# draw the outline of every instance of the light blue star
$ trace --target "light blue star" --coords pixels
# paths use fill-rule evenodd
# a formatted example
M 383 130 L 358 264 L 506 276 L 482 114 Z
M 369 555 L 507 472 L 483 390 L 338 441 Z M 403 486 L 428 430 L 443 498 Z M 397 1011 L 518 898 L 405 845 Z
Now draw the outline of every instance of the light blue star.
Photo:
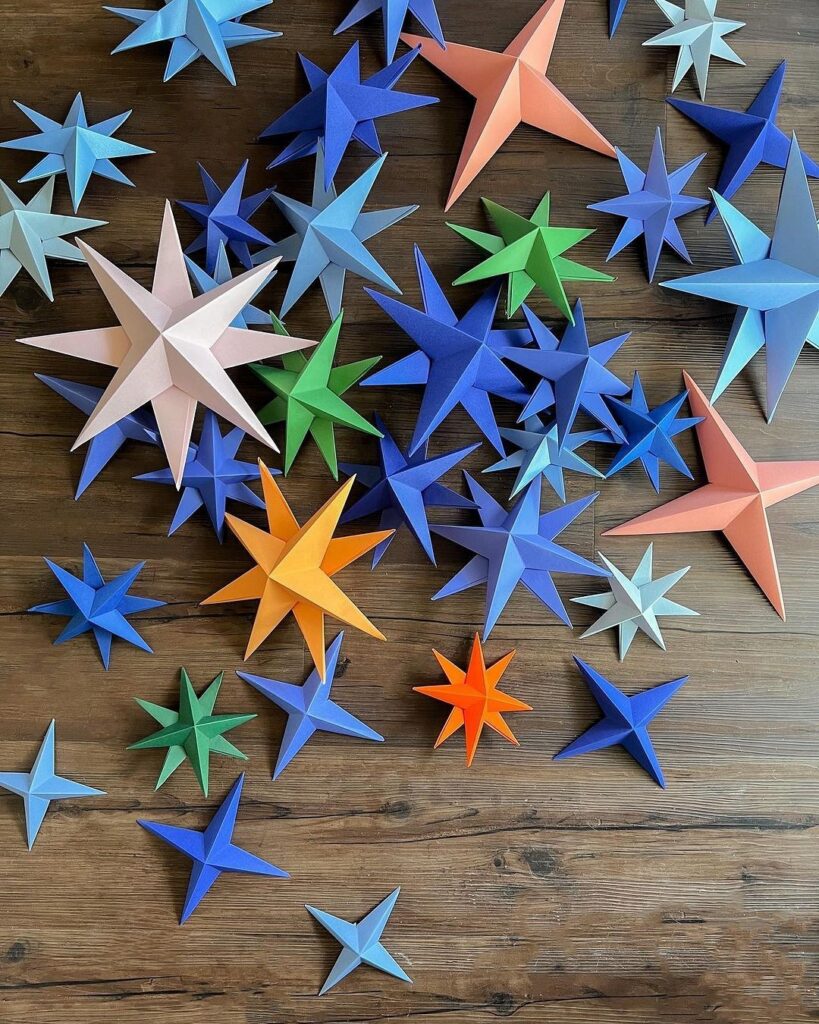
M 199 294 L 203 294 L 233 279 L 233 275 L 230 267 L 224 242 L 220 240 L 219 242 L 214 270 L 212 275 L 202 268 L 186 255 L 185 260 L 190 276 Z M 253 326 L 271 326 L 272 322 L 270 312 L 265 312 L 259 308 L 249 303 L 235 318 L 231 323 L 231 327 L 246 328 Z M 264 283 L 259 290 L 265 287 Z

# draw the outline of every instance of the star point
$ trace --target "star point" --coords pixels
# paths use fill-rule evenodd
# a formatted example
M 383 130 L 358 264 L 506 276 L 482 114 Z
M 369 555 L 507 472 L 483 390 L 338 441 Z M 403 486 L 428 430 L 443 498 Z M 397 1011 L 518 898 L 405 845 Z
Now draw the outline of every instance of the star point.
M 424 27 L 441 47 L 447 49 L 434 0 L 355 0 L 351 10 L 334 31 L 334 35 L 340 34 L 377 11 L 381 11 L 384 31 L 386 54 L 388 62 L 393 61 L 401 30 L 406 18 L 412 15 Z

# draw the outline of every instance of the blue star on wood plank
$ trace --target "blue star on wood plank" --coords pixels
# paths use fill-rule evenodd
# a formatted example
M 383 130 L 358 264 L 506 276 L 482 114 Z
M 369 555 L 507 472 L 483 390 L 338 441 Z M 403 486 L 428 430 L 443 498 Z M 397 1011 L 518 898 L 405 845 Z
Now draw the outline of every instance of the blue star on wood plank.
M 609 12 L 609 31 L 610 39 L 615 34 L 628 3 L 628 0 L 608 0 Z
M 204 294 L 233 279 L 224 242 L 219 240 L 215 265 L 212 275 L 193 261 L 189 256 L 185 256 L 185 261 L 189 274 L 199 293 Z M 235 317 L 230 326 L 244 329 L 253 326 L 271 326 L 271 314 L 249 303 Z M 264 283 L 259 290 L 265 287 Z
M 612 683 L 581 659 L 573 657 L 604 717 L 556 755 L 553 759 L 560 760 L 612 746 L 621 745 L 661 787 L 665 788 L 664 776 L 648 732 L 648 726 L 673 696 L 688 680 L 687 676 L 672 680 L 628 697 Z
M 408 15 L 413 15 L 442 48 L 447 49 L 434 0 L 355 0 L 352 9 L 335 30 L 335 35 L 343 32 L 379 10 L 382 14 L 387 62 L 393 60 L 402 28 Z
M 290 878 L 287 872 L 234 844 L 232 840 L 244 781 L 244 773 L 234 782 L 228 794 L 205 829 L 198 830 L 137 819 L 137 824 L 194 862 L 179 924 L 184 924 L 222 873 L 240 873 L 280 878 Z
M 34 606 L 28 612 L 69 617 L 69 621 L 53 643 L 61 644 L 87 632 L 93 632 L 105 670 L 108 669 L 113 637 L 118 637 L 151 654 L 152 649 L 128 621 L 128 615 L 163 606 L 166 602 L 129 595 L 128 591 L 146 563 L 142 562 L 106 583 L 87 544 L 83 544 L 82 577 L 78 577 L 45 558 L 44 560 L 67 594 L 67 599 Z

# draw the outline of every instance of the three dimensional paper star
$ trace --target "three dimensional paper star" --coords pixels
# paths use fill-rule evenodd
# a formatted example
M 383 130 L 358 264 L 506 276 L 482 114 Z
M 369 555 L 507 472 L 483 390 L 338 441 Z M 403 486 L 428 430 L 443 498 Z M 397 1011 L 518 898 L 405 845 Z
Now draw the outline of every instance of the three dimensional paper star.
M 343 947 L 318 995 L 323 995 L 359 966 L 364 963 L 389 975 L 411 983 L 411 979 L 382 944 L 381 937 L 397 900 L 400 891 L 399 887 L 383 900 L 358 923 L 352 923 L 309 905 L 304 907 Z
M 232 280 L 233 276 L 224 243 L 220 241 L 218 246 L 215 266 L 212 275 L 186 256 L 185 261 L 189 274 L 199 294 L 205 294 Z M 271 326 L 271 314 L 249 303 L 234 317 L 230 326 L 240 328 L 247 328 L 251 326 Z
M 608 0 L 609 12 L 609 31 L 610 39 L 615 34 L 628 3 L 628 0 Z
M 702 420 L 695 427 L 708 483 L 618 527 L 605 531 L 604 536 L 627 536 L 651 534 L 670 534 L 715 531 L 722 533 L 782 619 L 785 620 L 784 604 L 768 518 L 768 509 L 783 500 L 819 484 L 819 461 L 777 461 L 755 462 L 746 451 L 688 374 L 683 372 L 692 412 Z
M 226 733 L 255 718 L 256 714 L 214 714 L 214 708 L 223 678 L 223 672 L 218 674 L 199 697 L 196 693 L 185 667 L 180 669 L 179 710 L 175 711 L 138 698 L 135 702 L 163 728 L 131 745 L 127 749 L 154 749 L 167 748 L 165 759 L 155 786 L 157 791 L 185 760 L 189 761 L 203 794 L 208 796 L 210 754 L 215 753 L 246 761 L 248 757 L 224 737 Z
M 300 686 L 239 671 L 237 675 L 287 714 L 287 720 L 273 774 L 274 781 L 316 732 L 321 731 L 360 739 L 383 742 L 383 737 L 330 698 L 340 651 L 344 635 L 343 630 L 326 650 L 326 668 L 322 674 L 315 667 L 304 684 Z
M 664 776 L 648 731 L 648 726 L 674 695 L 688 680 L 687 676 L 675 679 L 643 691 L 629 698 L 612 683 L 581 659 L 573 657 L 604 717 L 556 755 L 554 761 L 613 746 L 621 745 L 631 756 L 661 787 L 665 788 Z
M 387 62 L 393 60 L 404 21 L 410 15 L 414 16 L 442 48 L 446 47 L 436 7 L 435 0 L 355 0 L 352 9 L 335 30 L 334 35 L 345 31 L 377 11 L 381 11 L 383 23 Z
M 184 924 L 220 875 L 224 872 L 249 874 L 280 878 L 290 878 L 289 874 L 281 869 L 237 846 L 232 842 L 245 774 L 241 774 L 237 779 L 204 831 L 137 819 L 137 824 L 190 859 L 193 865 L 179 924 Z
M 55 721 L 52 720 L 36 756 L 32 769 L 28 772 L 0 772 L 0 788 L 23 798 L 28 849 L 31 850 L 51 801 L 105 795 L 104 791 L 89 787 L 55 773 Z
M 587 119 L 554 85 L 546 76 L 565 0 L 547 0 L 502 53 L 448 42 L 444 49 L 433 39 L 402 33 L 401 40 L 411 47 L 421 46 L 421 56 L 475 98 L 476 102 L 445 209 L 449 209 L 520 124 L 529 125 L 608 156 L 614 157 L 614 148 Z

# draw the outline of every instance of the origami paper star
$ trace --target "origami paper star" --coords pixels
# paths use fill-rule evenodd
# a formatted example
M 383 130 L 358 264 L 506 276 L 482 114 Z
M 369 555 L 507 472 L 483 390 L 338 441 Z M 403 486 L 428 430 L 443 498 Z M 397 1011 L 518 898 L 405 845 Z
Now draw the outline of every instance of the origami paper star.
M 500 276 L 507 276 L 507 316 L 512 317 L 537 285 L 570 322 L 574 323 L 571 309 L 564 287 L 564 281 L 614 281 L 611 276 L 584 266 L 563 256 L 566 251 L 594 233 L 594 229 L 564 228 L 550 226 L 550 193 L 546 192 L 531 217 L 527 219 L 490 200 L 482 198 L 482 202 L 499 235 L 483 232 L 449 223 L 449 227 L 491 255 L 455 280 L 454 285 L 477 282 Z
M 164 6 L 157 10 L 108 7 L 103 8 L 138 26 L 111 53 L 115 53 L 154 43 L 169 41 L 171 46 L 163 81 L 168 81 L 200 56 L 204 56 L 233 86 L 237 83 L 227 50 L 231 48 L 264 39 L 279 37 L 282 33 L 245 25 L 241 20 L 244 15 L 268 6 L 272 0 L 162 0 Z
M 89 631 L 93 633 L 105 670 L 109 667 L 112 638 L 116 636 L 151 654 L 152 649 L 128 621 L 127 617 L 142 611 L 164 606 L 166 602 L 129 595 L 128 591 L 145 565 L 143 561 L 106 583 L 87 544 L 83 544 L 82 578 L 78 577 L 57 565 L 48 558 L 43 559 L 67 594 L 67 599 L 38 605 L 30 608 L 29 612 L 69 617 L 69 621 L 53 643 L 61 644 Z
M 499 453 L 505 453 L 490 399 L 490 394 L 523 404 L 528 396 L 523 384 L 502 361 L 502 355 L 530 339 L 529 332 L 492 330 L 500 289 L 500 283 L 483 294 L 461 318 L 457 317 L 417 245 L 414 250 L 424 310 L 419 310 L 368 289 L 364 289 L 416 344 L 416 351 L 369 377 L 361 386 L 385 386 L 423 384 L 425 388 L 420 410 L 408 452 L 415 455 L 455 408 L 461 406 Z
M 604 717 L 556 755 L 553 760 L 559 760 L 616 745 L 621 745 L 661 787 L 665 788 L 665 780 L 647 728 L 672 697 L 688 680 L 687 675 L 643 691 L 630 698 L 603 676 L 581 659 L 573 657 Z
M 745 112 L 668 97 L 667 102 L 706 131 L 724 143 L 727 148 L 715 191 L 728 201 L 761 163 L 785 169 L 791 141 L 775 124 L 787 65 L 783 60 L 759 92 Z M 806 173 L 812 177 L 819 177 L 819 166 L 805 154 L 801 156 Z M 710 222 L 717 212 L 717 206 L 712 204 L 705 222 Z
M 381 433 L 379 466 L 341 463 L 342 472 L 353 476 L 367 488 L 367 493 L 356 501 L 341 517 L 340 523 L 345 524 L 380 511 L 380 528 L 398 529 L 405 524 L 416 538 L 431 562 L 436 564 L 426 511 L 427 507 L 446 507 L 475 508 L 475 503 L 438 482 L 441 477 L 479 447 L 480 443 L 428 458 L 426 441 L 412 456 L 401 450 L 377 413 L 374 422 Z M 375 568 L 393 540 L 394 533 L 374 549 L 372 564 Z
M 610 39 L 615 33 L 628 3 L 628 0 L 608 0 L 609 10 L 609 31 Z
M 178 712 L 135 697 L 137 704 L 163 728 L 131 745 L 127 749 L 150 749 L 167 748 L 165 759 L 155 787 L 157 791 L 185 760 L 189 760 L 202 792 L 208 796 L 210 753 L 216 753 L 246 761 L 248 757 L 224 737 L 227 732 L 255 718 L 256 714 L 212 714 L 223 678 L 223 673 L 218 674 L 199 697 L 197 696 L 185 667 L 180 669 L 179 704 Z
M 226 249 L 224 243 L 220 241 L 217 250 L 216 263 L 212 275 L 202 268 L 186 255 L 185 261 L 189 274 L 199 293 L 204 294 L 215 289 L 221 285 L 233 280 L 233 275 L 230 268 Z M 270 326 L 271 321 L 270 314 L 249 303 L 235 316 L 230 326 L 240 328 L 247 328 L 251 326 Z
M 478 507 L 481 526 L 438 525 L 431 527 L 433 532 L 474 553 L 474 557 L 443 587 L 431 599 L 438 600 L 485 583 L 487 587 L 483 641 L 487 639 L 519 583 L 567 625 L 572 625 L 551 576 L 554 572 L 606 577 L 608 573 L 580 555 L 554 542 L 555 538 L 598 497 L 595 493 L 540 515 L 540 481 L 536 480 L 528 486 L 511 510 L 507 511 L 465 471 L 470 492 Z
M 609 398 L 609 406 L 617 419 L 625 439 L 605 474 L 607 479 L 639 459 L 655 491 L 660 492 L 660 463 L 664 462 L 690 479 L 692 474 L 673 442 L 674 436 L 699 424 L 701 417 L 676 418 L 688 396 L 686 390 L 651 411 L 648 406 L 639 374 L 636 370 L 633 379 L 630 405 L 615 398 Z
M 403 23 L 409 14 L 414 16 L 442 48 L 446 47 L 434 0 L 355 0 L 352 9 L 335 30 L 334 35 L 341 33 L 380 9 L 383 21 L 387 62 L 393 61 Z
M 227 796 L 203 831 L 136 819 L 139 825 L 194 862 L 179 924 L 184 924 L 222 872 L 250 874 L 279 878 L 290 878 L 287 872 L 235 845 L 232 841 L 244 778 L 244 773 L 236 779 Z
M 591 205 L 587 208 L 625 218 L 625 222 L 607 257 L 607 262 L 642 235 L 644 239 L 649 281 L 653 280 L 664 242 L 688 263 L 692 262 L 675 220 L 708 204 L 708 200 L 682 194 L 683 189 L 706 154 L 702 154 L 669 175 L 666 165 L 660 128 L 657 127 L 648 168 L 645 173 L 618 148 L 616 152 L 622 174 L 628 191 L 626 195 Z
M 330 693 L 333 683 L 344 634 L 341 632 L 326 650 L 326 668 L 322 674 L 315 667 L 302 686 L 237 671 L 237 675 L 288 714 L 287 721 L 273 775 L 275 781 L 315 732 L 320 731 L 362 739 L 383 742 L 383 737 L 330 698 Z
M 149 409 L 139 409 L 120 420 L 94 437 L 89 444 L 75 494 L 76 501 L 97 477 L 128 439 L 148 444 L 160 445 L 155 418 Z M 103 389 L 35 373 L 35 377 L 86 415 L 91 415 L 103 394 Z
M 343 947 L 319 994 L 323 995 L 359 966 L 366 964 L 392 976 L 411 983 L 410 978 L 381 943 L 381 937 L 397 900 L 400 890 L 399 886 L 359 922 L 354 924 L 306 904 L 305 908 Z
M 0 772 L 0 788 L 23 798 L 28 850 L 32 848 L 50 803 L 55 800 L 105 795 L 104 791 L 89 787 L 55 773 L 55 721 L 52 719 L 30 772 Z
M 285 446 L 284 473 L 288 473 L 308 433 L 312 436 L 334 478 L 339 479 L 334 428 L 339 425 L 379 438 L 381 433 L 341 397 L 365 374 L 381 360 L 380 356 L 337 366 L 333 365 L 343 318 L 343 311 L 336 318 L 309 358 L 300 353 L 284 355 L 282 368 L 253 363 L 250 368 L 277 396 L 259 411 L 259 419 L 266 425 L 285 423 Z M 273 318 L 274 327 L 279 334 L 287 335 L 283 324 L 277 318 Z
M 688 374 L 683 372 L 692 412 L 702 418 L 696 429 L 708 483 L 620 526 L 606 531 L 604 535 L 670 534 L 713 531 L 721 532 L 782 619 L 785 619 L 784 605 L 768 519 L 767 509 L 783 500 L 819 484 L 819 461 L 779 461 L 755 462 L 746 451 Z
M 320 143 L 324 152 L 323 188 L 329 190 L 345 152 L 354 138 L 379 156 L 382 152 L 375 123 L 376 119 L 438 102 L 438 98 L 398 92 L 392 89 L 419 53 L 416 48 L 362 82 L 361 76 L 359 45 L 357 41 L 331 72 L 325 72 L 299 53 L 299 57 L 311 91 L 265 129 L 258 138 L 263 140 L 282 135 L 295 134 L 293 141 L 268 165 L 269 169 L 315 153 Z
M 520 745 L 503 717 L 505 713 L 531 711 L 532 707 L 497 689 L 500 680 L 516 653 L 512 650 L 488 668 L 485 663 L 479 635 L 475 633 L 467 669 L 463 670 L 433 649 L 433 653 L 448 680 L 448 685 L 413 686 L 414 691 L 451 705 L 451 711 L 435 743 L 435 749 L 463 726 L 465 732 L 467 768 L 472 765 L 484 724 L 513 744 Z
M 725 36 L 743 27 L 746 23 L 716 17 L 717 0 L 684 0 L 684 8 L 665 0 L 654 0 L 672 27 L 645 41 L 643 46 L 676 46 L 679 50 L 672 87 L 673 93 L 688 71 L 693 67 L 700 97 L 704 100 L 711 55 L 744 66 L 744 62 L 725 40 Z
M 117 367 L 115 375 L 72 448 L 79 447 L 149 401 L 156 416 L 160 436 L 177 487 L 181 484 L 197 403 L 201 402 L 275 451 L 275 444 L 224 369 L 312 345 L 307 341 L 228 326 L 271 276 L 276 260 L 247 272 L 216 290 L 194 299 L 170 205 L 166 203 L 152 290 L 147 290 L 81 241 L 82 252 L 119 320 L 119 326 L 22 339 L 22 343 Z
M 411 47 L 421 46 L 421 56 L 476 99 L 475 106 L 445 209 L 449 209 L 495 154 L 519 124 L 527 124 L 608 156 L 614 157 L 614 149 L 606 139 L 554 85 L 546 75 L 565 0 L 547 0 L 502 53 L 451 43 L 444 49 L 433 39 L 402 33 L 401 40 Z
M 377 639 L 386 639 L 331 579 L 334 575 L 387 538 L 393 531 L 382 531 L 340 538 L 333 535 L 354 481 L 352 477 L 302 526 L 298 525 L 289 506 L 266 466 L 259 462 L 269 530 L 265 531 L 226 514 L 227 524 L 257 564 L 241 576 L 204 600 L 202 604 L 257 600 L 259 604 L 245 655 L 245 661 L 292 610 L 320 676 L 325 676 L 324 620 L 327 613 Z
M 47 261 L 48 257 L 83 262 L 83 254 L 79 248 L 66 240 L 63 236 L 103 225 L 108 222 L 93 219 L 55 214 L 51 212 L 53 198 L 54 178 L 50 177 L 35 195 L 27 202 L 23 201 L 0 179 L 0 297 L 4 294 L 22 268 L 26 270 L 50 301 L 54 301 Z
M 819 228 L 798 144 L 794 137 L 783 180 L 772 238 L 717 194 L 713 193 L 735 257 L 735 265 L 661 284 L 665 287 L 737 306 L 737 310 L 712 396 L 715 401 L 761 348 L 765 347 L 767 371 L 766 416 L 770 423 L 805 342 L 819 348 Z

